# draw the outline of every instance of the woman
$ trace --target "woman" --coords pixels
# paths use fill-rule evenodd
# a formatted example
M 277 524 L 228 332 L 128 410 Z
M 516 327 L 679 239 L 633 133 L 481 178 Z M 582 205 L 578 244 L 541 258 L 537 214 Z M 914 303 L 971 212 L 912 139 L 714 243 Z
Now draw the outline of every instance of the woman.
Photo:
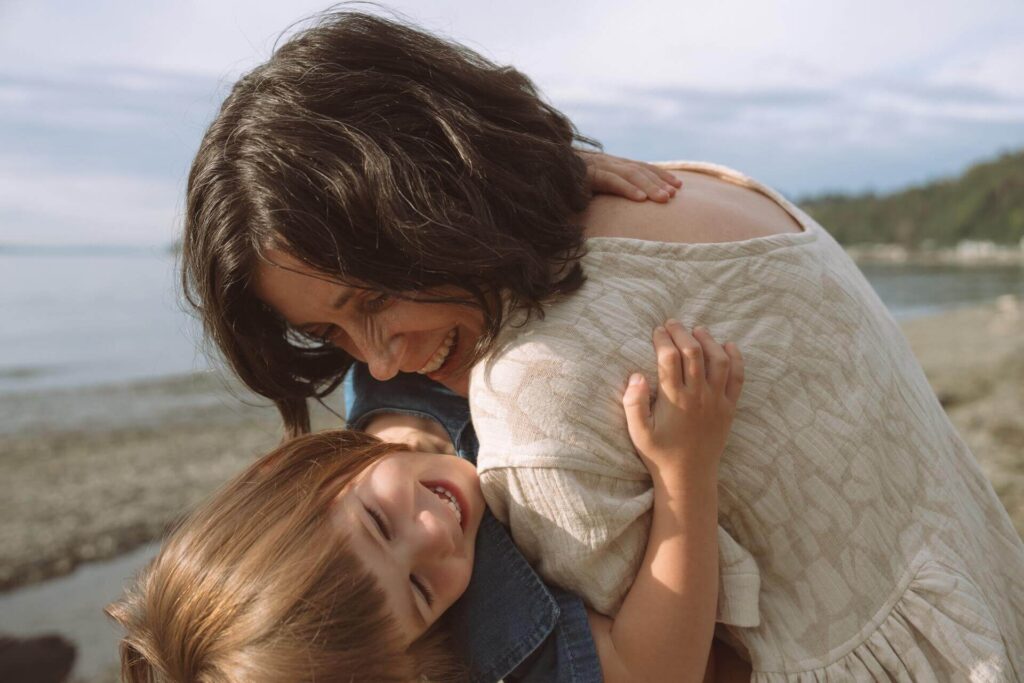
M 721 471 L 719 620 L 725 636 L 751 660 L 757 680 L 913 678 L 1008 680 L 1024 673 L 1024 550 L 997 499 L 935 399 L 899 330 L 856 268 L 823 229 L 777 194 L 736 172 L 707 164 L 676 164 L 670 168 L 689 181 L 684 199 L 655 208 L 587 198 L 571 122 L 538 98 L 524 76 L 416 30 L 360 15 L 342 14 L 291 40 L 264 66 L 238 84 L 204 141 L 190 176 L 184 274 L 214 339 L 246 384 L 276 402 L 292 431 L 307 428 L 306 400 L 332 390 L 353 359 L 364 361 L 377 379 L 415 371 L 469 396 L 480 444 L 481 483 L 488 503 L 544 577 L 579 594 L 600 613 L 615 614 L 642 557 L 652 506 L 650 482 L 635 462 L 615 406 L 615 384 L 622 368 L 653 369 L 635 332 L 671 315 L 738 342 L 748 357 L 748 388 Z

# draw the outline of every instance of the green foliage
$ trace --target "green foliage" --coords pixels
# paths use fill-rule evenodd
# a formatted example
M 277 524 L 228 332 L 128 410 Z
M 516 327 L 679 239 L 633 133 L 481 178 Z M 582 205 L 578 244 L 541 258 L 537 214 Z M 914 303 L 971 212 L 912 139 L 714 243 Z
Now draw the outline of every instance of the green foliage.
M 1005 154 L 993 161 L 974 165 L 958 178 L 941 180 L 888 195 L 876 196 L 872 193 L 855 196 L 832 194 L 807 198 L 798 203 L 842 244 L 884 243 L 897 244 L 912 248 L 924 246 L 951 246 L 962 240 L 987 240 L 1001 244 L 1017 244 L 1024 236 L 1024 151 Z

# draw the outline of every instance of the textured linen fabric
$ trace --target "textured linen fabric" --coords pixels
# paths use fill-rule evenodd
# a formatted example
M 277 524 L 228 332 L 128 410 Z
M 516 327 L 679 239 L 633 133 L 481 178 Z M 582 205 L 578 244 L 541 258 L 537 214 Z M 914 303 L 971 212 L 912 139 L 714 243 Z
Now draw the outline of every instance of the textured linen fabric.
M 472 415 L 480 442 L 478 461 L 485 499 L 544 577 L 578 594 L 599 611 L 614 615 L 640 564 L 648 533 L 652 495 L 648 475 L 630 445 L 620 401 L 628 373 L 640 369 L 655 387 L 656 367 L 648 333 L 668 317 L 707 326 L 719 341 L 737 341 L 746 359 L 746 383 L 720 469 L 721 594 L 718 633 L 750 657 L 756 681 L 945 680 L 1014 681 L 1024 675 L 1024 548 L 994 492 L 940 406 L 902 334 L 861 273 L 824 229 L 778 194 L 732 170 L 708 164 L 673 162 L 665 166 L 711 174 L 766 194 L 793 215 L 804 231 L 729 243 L 681 244 L 614 238 L 590 238 L 582 264 L 588 280 L 578 292 L 547 308 L 544 319 L 506 327 L 490 356 L 472 370 L 470 392 Z

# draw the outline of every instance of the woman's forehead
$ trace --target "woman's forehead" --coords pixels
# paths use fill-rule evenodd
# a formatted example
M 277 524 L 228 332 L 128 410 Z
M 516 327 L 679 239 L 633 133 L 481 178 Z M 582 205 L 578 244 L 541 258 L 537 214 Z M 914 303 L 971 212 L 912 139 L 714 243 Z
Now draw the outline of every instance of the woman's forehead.
M 253 280 L 253 291 L 261 301 L 289 319 L 290 323 L 299 325 L 309 321 L 296 319 L 343 309 L 362 288 L 330 278 L 299 263 L 282 263 L 261 261 L 255 272 Z

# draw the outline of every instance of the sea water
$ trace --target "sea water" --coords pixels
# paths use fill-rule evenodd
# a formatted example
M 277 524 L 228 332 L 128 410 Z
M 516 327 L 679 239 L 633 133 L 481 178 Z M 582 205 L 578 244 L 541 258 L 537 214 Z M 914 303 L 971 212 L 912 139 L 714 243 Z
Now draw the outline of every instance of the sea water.
M 28 250 L 0 255 L 0 393 L 114 383 L 186 373 L 207 367 L 199 346 L 201 336 L 199 323 L 184 309 L 179 292 L 174 255 L 160 251 L 50 252 Z
M 175 256 L 167 251 L 122 250 L 101 252 L 25 250 L 0 254 L 0 393 L 116 383 L 188 373 L 209 367 L 201 348 L 201 327 L 182 303 Z M 861 268 L 898 320 L 933 313 L 949 308 L 989 300 L 1008 292 L 1024 296 L 1024 267 L 979 267 L 874 265 Z

